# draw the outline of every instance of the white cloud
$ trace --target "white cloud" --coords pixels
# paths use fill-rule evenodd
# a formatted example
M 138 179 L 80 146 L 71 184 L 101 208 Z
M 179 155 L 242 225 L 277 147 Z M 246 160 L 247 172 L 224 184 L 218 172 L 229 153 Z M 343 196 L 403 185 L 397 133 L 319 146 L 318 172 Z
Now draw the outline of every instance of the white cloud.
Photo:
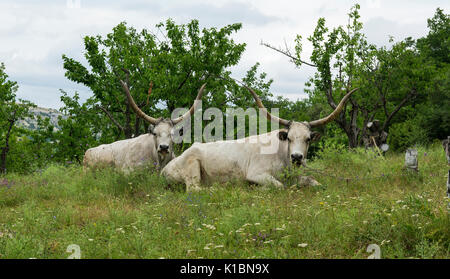
M 105 35 L 121 21 L 126 21 L 137 29 L 152 28 L 159 22 L 171 17 L 178 23 L 186 23 L 192 18 L 197 18 L 203 27 L 220 26 L 237 22 L 243 22 L 243 28 L 234 36 L 237 42 L 246 42 L 247 48 L 239 65 L 233 68 L 233 76 L 240 79 L 249 68 L 257 62 L 261 63 L 260 70 L 268 73 L 268 77 L 275 79 L 271 91 L 276 95 L 282 95 L 293 100 L 304 97 L 303 90 L 305 81 L 313 74 L 314 70 L 305 66 L 298 70 L 286 57 L 260 45 L 261 40 L 276 46 L 284 46 L 284 40 L 292 48 L 296 33 L 304 37 L 304 57 L 307 61 L 312 49 L 306 39 L 312 32 L 319 17 L 325 17 L 329 27 L 346 24 L 348 11 L 355 2 L 350 0 L 340 1 L 329 1 L 319 0 L 311 2 L 282 0 L 218 1 L 146 1 L 142 0 L 118 1 L 80 1 L 80 8 L 69 8 L 66 0 L 52 1 L 10 1 L 0 2 L 0 61 L 5 62 L 7 72 L 12 80 L 18 81 L 20 86 L 18 95 L 23 98 L 27 98 L 41 106 L 50 107 L 59 107 L 59 88 L 72 93 L 77 89 L 85 100 L 90 94 L 87 88 L 69 81 L 64 76 L 61 55 L 65 54 L 78 60 L 83 60 L 83 45 L 82 38 L 87 35 Z M 365 24 L 365 31 L 369 40 L 380 45 L 387 43 L 388 35 L 393 35 L 398 41 L 408 36 L 418 37 L 427 34 L 426 19 L 432 17 L 436 8 L 440 7 L 448 10 L 449 4 L 443 1 L 401 1 L 361 0 L 361 19 Z

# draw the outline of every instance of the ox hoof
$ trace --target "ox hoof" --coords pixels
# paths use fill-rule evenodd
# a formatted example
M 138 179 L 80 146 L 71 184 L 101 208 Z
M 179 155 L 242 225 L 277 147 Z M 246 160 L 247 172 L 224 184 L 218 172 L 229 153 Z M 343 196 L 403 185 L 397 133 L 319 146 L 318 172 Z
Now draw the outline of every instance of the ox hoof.
M 187 188 L 187 192 L 198 192 L 202 190 L 202 188 L 198 186 L 191 186 Z
M 298 181 L 300 186 L 318 186 L 323 185 L 311 177 L 307 176 L 302 176 L 301 178 L 300 176 Z

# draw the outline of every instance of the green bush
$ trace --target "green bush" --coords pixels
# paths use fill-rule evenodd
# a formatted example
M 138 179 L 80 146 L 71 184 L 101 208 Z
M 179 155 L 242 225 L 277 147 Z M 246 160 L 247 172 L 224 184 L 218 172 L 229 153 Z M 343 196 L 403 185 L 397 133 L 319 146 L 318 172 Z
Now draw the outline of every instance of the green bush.
M 404 122 L 394 124 L 390 127 L 389 131 L 388 142 L 392 150 L 403 151 L 412 146 L 416 144 L 425 144 L 428 142 L 427 133 L 424 129 L 419 126 L 418 122 L 413 119 L 411 119 Z

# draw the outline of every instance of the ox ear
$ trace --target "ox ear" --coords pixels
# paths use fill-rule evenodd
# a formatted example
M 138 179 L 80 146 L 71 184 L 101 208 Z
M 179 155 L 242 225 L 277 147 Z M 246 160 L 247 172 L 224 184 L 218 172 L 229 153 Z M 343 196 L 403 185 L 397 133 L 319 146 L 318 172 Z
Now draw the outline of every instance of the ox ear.
M 311 139 L 311 143 L 312 142 L 319 140 L 321 136 L 321 134 L 317 132 L 313 131 L 313 133 L 312 131 L 310 135 Z
M 184 133 L 184 129 L 182 128 L 178 130 L 179 136 L 182 137 Z
M 287 140 L 288 136 L 288 132 L 283 130 L 281 130 L 280 132 L 279 130 L 278 136 L 281 141 L 283 141 Z
M 155 126 L 152 124 L 150 124 L 148 128 L 148 133 L 153 134 L 151 135 L 155 135 L 154 130 Z

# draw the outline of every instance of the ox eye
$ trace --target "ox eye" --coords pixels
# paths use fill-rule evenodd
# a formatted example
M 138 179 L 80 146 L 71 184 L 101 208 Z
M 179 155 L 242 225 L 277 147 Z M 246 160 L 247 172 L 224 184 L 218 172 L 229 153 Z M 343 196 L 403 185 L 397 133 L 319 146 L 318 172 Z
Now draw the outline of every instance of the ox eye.
M 311 138 L 307 138 L 306 141 L 307 142 L 309 143 L 311 140 Z

